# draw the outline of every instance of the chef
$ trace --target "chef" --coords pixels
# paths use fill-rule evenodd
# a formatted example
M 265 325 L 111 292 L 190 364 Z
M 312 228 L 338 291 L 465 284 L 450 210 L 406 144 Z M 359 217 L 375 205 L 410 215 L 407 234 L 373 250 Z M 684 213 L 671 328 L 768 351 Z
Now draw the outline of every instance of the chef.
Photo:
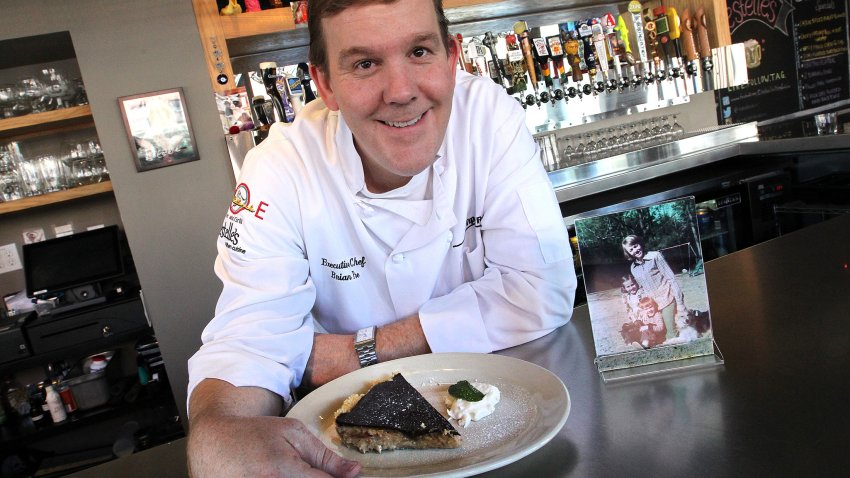
M 311 73 L 322 99 L 306 105 L 291 125 L 275 124 L 266 140 L 249 152 L 219 235 L 215 271 L 224 284 L 214 317 L 202 333 L 203 346 L 189 361 L 190 420 L 193 433 L 204 421 L 203 436 L 190 441 L 190 463 L 211 440 L 232 440 L 231 432 L 250 421 L 250 435 L 240 437 L 240 446 L 271 447 L 267 437 L 281 435 L 281 413 L 291 401 L 291 389 L 317 387 L 344 374 L 373 363 L 430 352 L 490 352 L 534 340 L 565 324 L 571 316 L 576 282 L 566 228 L 521 107 L 489 78 L 475 77 L 457 69 L 460 45 L 449 35 L 440 0 L 342 1 L 311 0 L 308 4 Z M 255 458 L 239 457 L 253 467 L 275 450 L 266 449 Z

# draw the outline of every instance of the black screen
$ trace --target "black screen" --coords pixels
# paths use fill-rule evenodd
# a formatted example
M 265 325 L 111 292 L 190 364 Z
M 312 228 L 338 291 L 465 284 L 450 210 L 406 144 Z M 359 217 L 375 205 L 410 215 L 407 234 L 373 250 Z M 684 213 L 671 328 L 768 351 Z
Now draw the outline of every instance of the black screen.
M 110 226 L 22 246 L 23 247 L 24 271 L 28 296 L 47 295 L 63 291 L 70 288 L 94 283 L 123 274 L 123 267 L 118 226 Z

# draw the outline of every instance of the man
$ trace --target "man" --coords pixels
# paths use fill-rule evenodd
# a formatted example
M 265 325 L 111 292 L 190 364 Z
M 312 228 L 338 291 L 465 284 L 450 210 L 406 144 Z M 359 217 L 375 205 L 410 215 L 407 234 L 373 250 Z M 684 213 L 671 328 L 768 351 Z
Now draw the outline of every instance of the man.
M 457 72 L 459 46 L 449 35 L 440 0 L 312 0 L 308 3 L 311 73 L 323 100 L 310 103 L 290 126 L 275 126 L 266 140 L 248 155 L 220 240 L 215 270 L 225 285 L 214 318 L 203 332 L 203 346 L 190 361 L 190 466 L 196 475 L 237 471 L 251 476 L 327 462 L 351 471 L 357 469 L 308 439 L 298 423 L 278 417 L 289 403 L 292 387 L 315 387 L 370 363 L 432 352 L 489 352 L 523 343 L 547 334 L 570 320 L 576 282 L 567 235 L 552 189 L 539 160 L 539 152 L 525 125 L 523 110 L 491 80 Z M 355 332 L 377 326 L 374 338 L 355 347 Z M 315 334 L 314 321 L 330 333 Z

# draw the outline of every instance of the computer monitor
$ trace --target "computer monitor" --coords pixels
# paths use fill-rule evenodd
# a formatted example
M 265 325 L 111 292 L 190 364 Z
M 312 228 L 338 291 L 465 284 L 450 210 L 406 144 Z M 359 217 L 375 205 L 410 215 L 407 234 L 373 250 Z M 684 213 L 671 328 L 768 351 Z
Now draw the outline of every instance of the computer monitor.
M 23 245 L 24 272 L 28 297 L 47 298 L 55 297 L 68 302 L 78 302 L 99 296 L 100 283 L 105 280 L 121 276 L 124 272 L 119 228 L 113 225 L 44 241 Z

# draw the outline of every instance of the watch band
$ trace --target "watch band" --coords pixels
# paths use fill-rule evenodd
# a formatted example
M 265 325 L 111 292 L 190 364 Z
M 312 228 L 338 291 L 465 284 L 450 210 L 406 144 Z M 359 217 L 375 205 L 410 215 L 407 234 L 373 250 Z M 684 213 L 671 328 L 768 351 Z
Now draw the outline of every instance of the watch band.
M 359 329 L 355 337 L 354 349 L 357 354 L 361 367 L 369 366 L 378 363 L 375 338 L 376 334 L 376 326 Z

